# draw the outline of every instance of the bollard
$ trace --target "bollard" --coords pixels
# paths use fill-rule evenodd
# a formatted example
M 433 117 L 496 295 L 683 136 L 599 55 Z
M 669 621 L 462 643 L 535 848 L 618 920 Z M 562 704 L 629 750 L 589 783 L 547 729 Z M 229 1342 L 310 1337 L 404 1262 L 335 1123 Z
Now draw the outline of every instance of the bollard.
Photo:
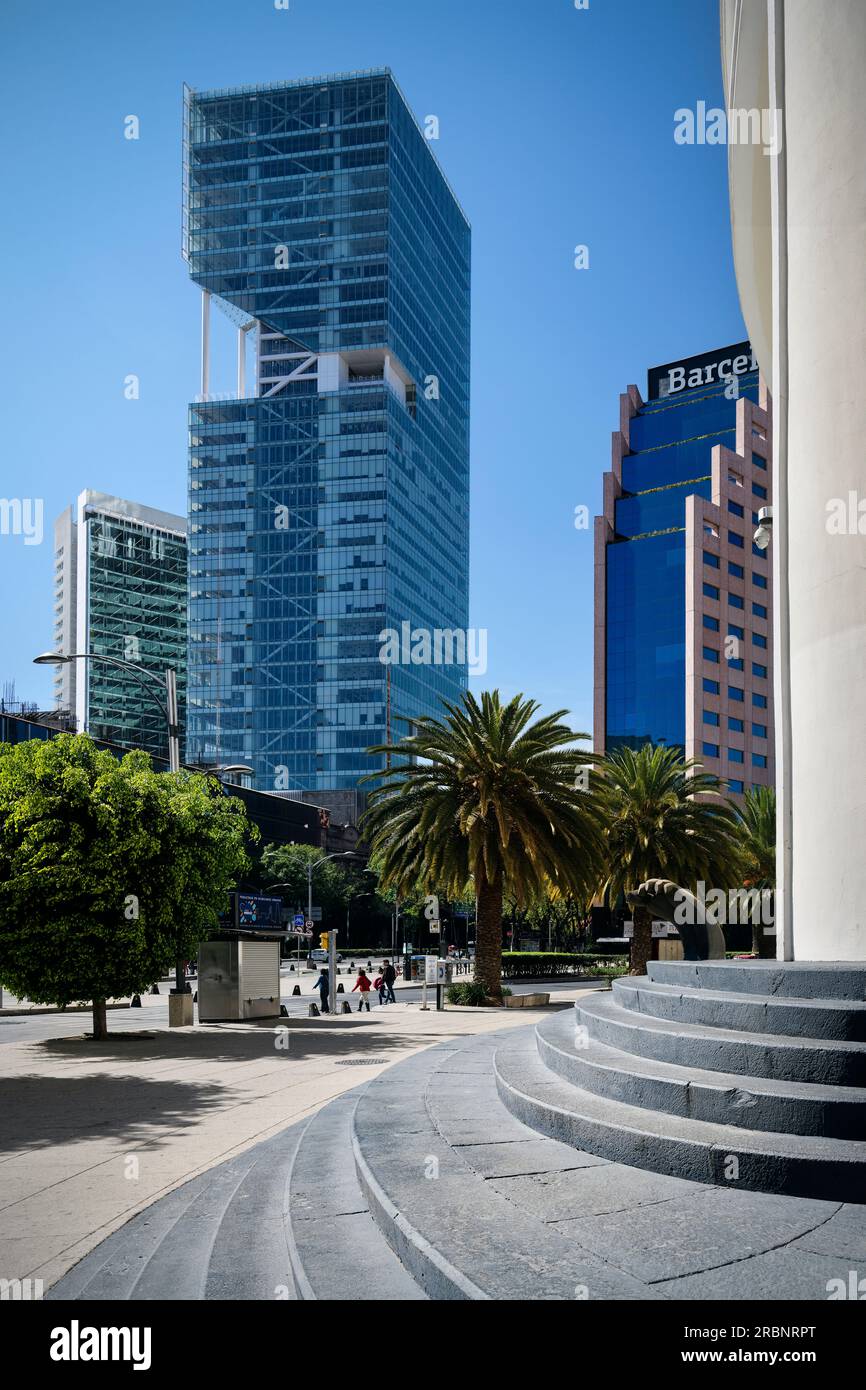
M 151 991 L 151 995 L 159 995 L 160 993 L 159 987 L 158 983 L 152 987 Z
M 290 964 L 289 967 L 290 972 L 293 973 L 295 969 L 294 964 Z
M 337 986 L 337 994 L 341 994 L 345 993 L 344 986 L 342 982 Z
M 135 1007 L 142 1008 L 141 1000 L 139 995 L 135 994 L 132 998 L 130 1007 Z
M 280 1008 L 280 1017 L 288 1017 L 288 1011 L 286 1006 L 281 1003 Z
M 351 1014 L 351 1007 L 349 1001 L 344 999 L 342 1002 L 341 1012 L 344 1014 Z
M 294 997 L 301 995 L 301 989 L 299 984 L 295 984 L 293 988 L 292 995 Z
M 308 1016 L 311 1017 L 316 1017 L 320 1016 L 320 1012 L 318 1006 L 313 1002 L 309 1003 Z

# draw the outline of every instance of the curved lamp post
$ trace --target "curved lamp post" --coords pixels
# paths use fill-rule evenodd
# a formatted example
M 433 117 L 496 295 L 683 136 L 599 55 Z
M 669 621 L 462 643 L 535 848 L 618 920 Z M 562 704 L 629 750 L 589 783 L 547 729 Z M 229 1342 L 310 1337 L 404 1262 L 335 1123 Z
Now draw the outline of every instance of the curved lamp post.
M 96 661 L 131 672 L 145 691 L 157 704 L 166 720 L 168 736 L 168 750 L 169 772 L 180 771 L 176 673 L 173 668 L 165 668 L 164 681 L 152 671 L 126 660 L 94 653 L 77 653 L 45 652 L 33 659 L 34 664 L 61 665 L 77 660 Z M 164 698 L 160 697 L 152 687 L 164 687 Z

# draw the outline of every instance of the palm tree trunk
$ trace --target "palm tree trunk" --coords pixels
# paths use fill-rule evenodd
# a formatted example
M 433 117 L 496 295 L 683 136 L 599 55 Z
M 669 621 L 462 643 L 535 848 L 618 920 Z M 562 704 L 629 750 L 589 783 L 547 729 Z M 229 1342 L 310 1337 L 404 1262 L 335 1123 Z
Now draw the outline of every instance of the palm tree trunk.
M 93 1039 L 96 1041 L 107 1039 L 108 1035 L 107 1025 L 106 1002 L 103 998 L 102 1000 L 94 1000 L 92 1004 L 93 1020 Z
M 491 884 L 481 870 L 476 876 L 477 905 L 475 979 L 484 985 L 486 995 L 501 1001 L 502 991 L 501 977 L 502 965 L 502 921 L 503 887 L 501 875 Z
M 638 905 L 634 907 L 633 918 L 634 926 L 631 953 L 629 975 L 634 976 L 641 976 L 647 974 L 647 963 L 651 957 L 652 949 L 652 920 L 647 908 Z

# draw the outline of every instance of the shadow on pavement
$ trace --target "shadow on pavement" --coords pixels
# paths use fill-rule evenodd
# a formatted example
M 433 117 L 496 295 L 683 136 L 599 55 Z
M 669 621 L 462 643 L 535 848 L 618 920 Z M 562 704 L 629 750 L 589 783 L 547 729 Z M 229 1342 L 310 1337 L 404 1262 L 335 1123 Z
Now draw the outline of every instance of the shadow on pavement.
M 166 1130 L 173 1132 L 196 1125 L 202 1111 L 225 1102 L 227 1087 L 190 1081 L 158 1080 L 126 1075 L 95 1074 L 83 1077 L 63 1077 L 26 1074 L 0 1081 L 0 1113 L 4 1117 L 0 1137 L 0 1156 L 56 1145 L 74 1143 L 111 1136 L 119 1142 L 158 1145 Z
M 41 1040 L 30 1044 L 46 1057 L 80 1063 L 123 1062 L 134 1068 L 156 1061 L 174 1061 L 181 1065 L 220 1062 L 247 1063 L 274 1056 L 288 1063 L 302 1059 L 392 1054 L 394 1061 L 407 1050 L 417 1049 L 419 1041 L 443 1041 L 446 1033 L 389 1032 L 375 1011 L 369 1015 L 347 1016 L 332 1024 L 329 1019 L 286 1019 L 261 1022 L 198 1025 L 190 1029 L 159 1030 L 150 1038 L 138 1038 L 134 1045 L 112 1039 L 97 1043 L 80 1037 Z

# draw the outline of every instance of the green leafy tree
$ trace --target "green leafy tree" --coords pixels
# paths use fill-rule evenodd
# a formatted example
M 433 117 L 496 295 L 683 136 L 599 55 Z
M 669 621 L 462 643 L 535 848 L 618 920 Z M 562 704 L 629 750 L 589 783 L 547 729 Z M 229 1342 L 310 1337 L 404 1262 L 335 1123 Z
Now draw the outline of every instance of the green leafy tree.
M 735 806 L 739 844 L 742 857 L 743 881 L 747 887 L 759 890 L 774 890 L 776 885 L 776 793 L 772 787 L 757 787 L 747 791 L 741 806 Z M 752 919 L 752 950 L 757 955 L 775 954 L 775 943 L 773 938 L 762 931 L 761 922 Z
M 606 866 L 598 890 L 613 905 L 621 894 L 636 890 L 644 880 L 663 877 L 693 891 L 700 880 L 710 887 L 729 887 L 740 881 L 736 817 L 730 805 L 719 799 L 725 787 L 714 775 L 702 771 L 695 760 L 684 761 L 677 749 L 646 744 L 636 751 L 624 746 L 610 751 L 599 765 L 594 787 L 602 816 Z M 651 918 L 646 907 L 635 907 L 630 974 L 643 975 L 652 950 Z
M 370 749 L 373 754 L 392 753 L 392 763 L 370 795 L 369 808 L 361 828 L 381 866 L 384 884 L 407 893 L 419 885 L 461 899 L 471 880 L 478 900 L 475 975 L 491 997 L 501 998 L 502 913 L 505 892 L 519 903 L 529 902 L 550 884 L 580 892 L 597 869 L 599 838 L 590 797 L 577 786 L 579 769 L 591 756 L 573 747 L 583 736 L 562 723 L 563 711 L 535 720 L 539 705 L 519 694 L 506 704 L 497 691 L 483 694 L 480 701 L 468 692 L 459 705 L 444 702 L 444 717 L 413 720 L 413 732 L 394 746 Z
M 261 856 L 263 890 L 268 891 L 270 885 L 281 885 L 277 891 L 293 909 L 306 913 L 308 904 L 308 864 L 313 864 L 313 903 L 322 909 L 324 923 L 340 916 L 350 898 L 368 885 L 360 883 L 359 873 L 348 867 L 352 860 L 328 859 L 320 847 L 301 844 L 275 845 L 267 845 Z
M 61 735 L 49 740 L 0 746 L 0 979 L 9 989 L 36 1002 L 61 1004 L 93 1001 L 94 1038 L 106 1037 L 106 1000 L 146 990 L 178 957 L 191 957 L 199 941 L 216 926 L 230 887 L 247 863 L 245 844 L 251 832 L 242 802 L 224 795 L 215 780 L 191 773 L 154 773 L 148 754 L 133 751 L 119 761 L 109 752 L 98 749 L 86 735 Z

